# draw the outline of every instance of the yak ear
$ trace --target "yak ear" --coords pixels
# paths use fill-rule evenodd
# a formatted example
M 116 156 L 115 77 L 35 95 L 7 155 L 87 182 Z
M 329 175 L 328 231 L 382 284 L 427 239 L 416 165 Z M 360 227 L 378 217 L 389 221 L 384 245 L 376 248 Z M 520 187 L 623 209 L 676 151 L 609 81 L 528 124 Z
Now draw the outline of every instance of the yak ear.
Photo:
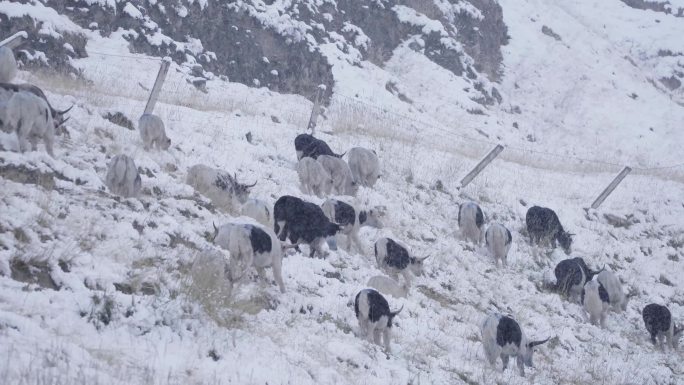
M 680 325 L 679 327 L 675 324 L 673 328 L 673 333 L 676 337 L 677 336 L 683 332 L 684 332 L 684 326 Z

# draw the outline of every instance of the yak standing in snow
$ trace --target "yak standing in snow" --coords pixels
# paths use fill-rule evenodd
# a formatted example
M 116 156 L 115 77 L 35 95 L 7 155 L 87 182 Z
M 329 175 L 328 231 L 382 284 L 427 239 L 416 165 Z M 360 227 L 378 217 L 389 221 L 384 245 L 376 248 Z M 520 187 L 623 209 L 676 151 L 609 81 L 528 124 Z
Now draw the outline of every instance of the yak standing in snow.
M 304 157 L 297 163 L 297 171 L 301 186 L 303 192 L 310 195 L 314 194 L 320 198 L 331 194 L 333 186 L 333 182 L 332 177 L 320 163 L 314 159 L 309 157 Z
M 359 185 L 372 188 L 380 177 L 380 166 L 378 157 L 375 151 L 360 147 L 355 147 L 350 149 L 347 156 L 349 165 L 354 181 Z
M 286 195 L 281 197 L 275 202 L 273 211 L 274 231 L 278 238 L 283 241 L 288 238 L 293 245 L 308 244 L 310 248 L 310 257 L 314 257 L 315 253 L 323 257 L 326 255 L 322 247 L 326 238 L 334 236 L 339 232 L 340 226 L 330 221 L 319 206 L 313 203 L 304 201 L 302 199 L 292 196 Z
M 481 244 L 484 233 L 483 229 L 484 221 L 484 215 L 480 206 L 473 202 L 465 202 L 459 206 L 458 219 L 458 223 L 461 233 L 466 241 L 470 240 L 477 245 Z
M 66 110 L 60 111 L 53 108 L 42 89 L 32 84 L 21 84 L 1 83 L 0 81 L 0 103 L 7 102 L 14 94 L 21 92 L 28 92 L 44 100 L 48 107 L 52 118 L 56 135 L 60 135 L 60 133 L 67 132 L 63 125 L 67 122 L 69 118 L 65 118 L 65 116 L 73 107 L 73 105 Z
M 354 306 L 355 314 L 358 321 L 361 333 L 365 334 L 369 341 L 374 342 L 380 346 L 381 334 L 383 340 L 385 349 L 388 353 L 391 352 L 390 347 L 391 331 L 393 320 L 401 311 L 403 307 L 393 313 L 390 309 L 388 301 L 380 293 L 373 289 L 363 289 L 355 296 Z
M 501 224 L 495 223 L 487 228 L 485 235 L 486 246 L 490 253 L 495 259 L 497 266 L 498 266 L 500 260 L 505 267 L 507 264 L 507 255 L 510 249 L 512 241 L 512 236 L 509 230 Z
M 227 212 L 232 213 L 245 203 L 249 197 L 250 189 L 255 186 L 257 182 L 250 185 L 239 183 L 235 172 L 232 176 L 228 173 L 221 170 L 212 168 L 202 164 L 198 164 L 189 168 L 187 175 L 186 182 L 191 186 L 199 193 L 210 199 L 215 206 Z
M 551 245 L 552 249 L 556 247 L 556 241 L 560 244 L 566 254 L 569 255 L 571 251 L 572 238 L 572 234 L 565 231 L 554 211 L 545 207 L 533 206 L 526 212 L 526 224 L 531 243 L 538 244 L 543 242 Z
M 649 333 L 653 344 L 656 345 L 656 338 L 662 350 L 664 348 L 664 340 L 666 339 L 669 346 L 676 351 L 680 339 L 684 333 L 684 327 L 677 327 L 668 308 L 662 305 L 652 303 L 644 307 L 642 314 L 645 326 Z
M 592 279 L 584 285 L 581 296 L 581 302 L 586 312 L 589 316 L 589 321 L 594 325 L 600 325 L 602 328 L 605 327 L 605 321 L 606 315 L 610 307 L 610 303 L 609 294 L 601 283 L 596 279 Z
M 486 357 L 490 364 L 494 365 L 499 356 L 503 363 L 503 371 L 507 368 L 510 356 L 515 357 L 521 376 L 525 376 L 524 366 L 533 367 L 532 360 L 535 346 L 546 343 L 549 339 L 538 341 L 529 341 L 521 329 L 518 323 L 511 317 L 495 313 L 486 318 L 481 327 L 481 335 Z
M 345 161 L 337 157 L 326 155 L 321 155 L 316 159 L 330 175 L 332 180 L 333 187 L 331 188 L 339 195 L 355 196 L 358 191 L 358 185 L 354 180 L 350 169 Z
M 144 114 L 140 117 L 138 126 L 145 150 L 150 150 L 153 146 L 160 150 L 166 150 L 171 146 L 171 141 L 166 134 L 164 124 L 162 120 L 159 116 L 152 114 Z
M 10 132 L 15 131 L 18 139 L 20 152 L 24 152 L 28 150 L 29 141 L 33 151 L 37 150 L 38 139 L 42 139 L 45 143 L 46 151 L 50 156 L 54 157 L 53 147 L 55 132 L 55 128 L 49 108 L 46 102 L 42 99 L 31 93 L 22 91 L 13 94 L 8 101 L 4 103 L 0 103 L 0 127 L 6 132 Z
M 110 191 L 114 194 L 119 195 L 125 198 L 134 197 L 138 195 L 141 189 L 141 178 L 133 159 L 126 155 L 121 154 L 113 157 L 109 164 L 105 182 Z
M 217 245 L 230 252 L 230 259 L 229 266 L 231 274 L 231 279 L 235 282 L 239 281 L 250 267 L 255 267 L 260 278 L 265 281 L 265 267 L 271 267 L 276 282 L 281 292 L 286 292 L 282 276 L 282 266 L 283 250 L 289 246 L 283 246 L 271 230 L 250 224 L 229 223 L 218 227 L 214 226 L 213 242 Z

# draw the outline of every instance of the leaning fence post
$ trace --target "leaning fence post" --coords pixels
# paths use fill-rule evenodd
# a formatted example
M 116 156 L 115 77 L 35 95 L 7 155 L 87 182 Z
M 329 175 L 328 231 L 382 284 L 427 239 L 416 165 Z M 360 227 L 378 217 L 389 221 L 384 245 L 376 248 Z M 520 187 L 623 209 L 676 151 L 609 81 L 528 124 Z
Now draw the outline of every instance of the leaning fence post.
M 320 103 L 323 93 L 325 89 L 325 85 L 319 85 L 316 94 L 309 121 L 307 127 L 308 130 L 311 130 L 311 135 L 315 135 L 315 128 L 317 123 L 317 119 L 320 113 Z
M 13 49 L 19 45 L 26 39 L 28 38 L 28 34 L 24 31 L 21 31 L 14 34 L 8 38 L 0 42 L 0 46 L 4 46 Z
M 504 147 L 501 145 L 497 145 L 461 180 L 461 188 L 466 186 L 490 163 L 503 151 Z
M 162 59 L 161 66 L 157 76 L 144 111 L 144 115 L 152 112 L 154 108 L 161 89 L 170 66 L 171 61 L 171 57 L 166 57 Z
M 630 173 L 632 169 L 626 165 L 623 169 L 613 180 L 601 193 L 592 204 L 591 207 L 593 209 L 597 209 L 603 202 L 613 191 L 624 178 Z

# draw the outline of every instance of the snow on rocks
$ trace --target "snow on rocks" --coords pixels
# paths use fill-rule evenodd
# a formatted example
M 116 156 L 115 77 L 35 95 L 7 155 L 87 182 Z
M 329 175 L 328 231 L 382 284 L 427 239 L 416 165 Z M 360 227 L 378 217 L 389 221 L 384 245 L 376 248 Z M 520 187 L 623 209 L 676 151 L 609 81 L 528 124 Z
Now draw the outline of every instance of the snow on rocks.
M 523 157 L 501 158 L 461 192 L 455 189 L 457 181 L 487 148 L 455 140 L 437 118 L 465 125 L 451 125 L 452 132 L 471 135 L 471 127 L 493 128 L 495 119 L 465 112 L 471 105 L 466 83 L 415 57 L 404 46 L 385 69 L 370 65 L 351 68 L 335 60 L 337 79 L 334 90 L 429 124 L 403 119 L 379 118 L 364 104 L 337 105 L 319 130 L 334 148 L 368 147 L 377 151 L 384 173 L 373 189 L 361 188 L 354 204 L 360 207 L 386 206 L 383 230 L 361 229 L 359 236 L 368 245 L 381 237 L 401 238 L 416 255 L 432 255 L 406 297 L 389 302 L 405 306 L 393 325 L 392 354 L 360 339 L 352 298 L 381 272 L 372 259 L 342 250 L 332 251 L 326 259 L 311 259 L 297 252 L 283 259 L 283 280 L 288 284 L 286 294 L 250 275 L 242 286 L 230 289 L 209 285 L 198 300 L 191 284 L 205 276 L 220 282 L 221 258 L 203 272 L 195 262 L 204 250 L 218 251 L 209 241 L 212 221 L 223 223 L 234 219 L 184 182 L 187 168 L 200 162 L 238 173 L 243 180 L 259 180 L 252 193 L 271 202 L 286 194 L 299 195 L 292 141 L 306 123 L 311 106 L 302 98 L 210 79 L 207 94 L 195 92 L 176 71 L 169 71 L 167 82 L 177 91 L 161 95 L 155 111 L 182 139 L 167 152 L 144 152 L 136 133 L 102 119 L 99 113 L 114 108 L 128 116 L 139 116 L 146 93 L 137 85 L 155 78 L 157 69 L 142 58 L 91 57 L 77 61 L 94 85 L 54 95 L 58 88 L 44 87 L 56 104 L 67 105 L 78 95 L 70 124 L 71 139 L 58 139 L 59 160 L 41 153 L 0 151 L 0 350 L 0 372 L 10 381 L 38 382 L 43 377 L 66 383 L 119 384 L 162 380 L 170 384 L 213 383 L 385 384 L 390 383 L 526 383 L 514 373 L 487 369 L 478 326 L 490 312 L 511 313 L 522 328 L 552 339 L 540 350 L 527 374 L 538 384 L 556 384 L 560 378 L 577 383 L 673 383 L 683 366 L 677 355 L 662 355 L 652 347 L 639 312 L 648 303 L 667 303 L 674 317 L 682 319 L 682 284 L 675 273 L 681 269 L 684 208 L 676 199 L 684 194 L 681 181 L 644 172 L 629 177 L 602 206 L 601 212 L 630 218 L 630 227 L 613 226 L 596 211 L 582 210 L 612 175 L 606 171 L 572 172 L 550 161 L 542 167 L 532 167 Z M 454 237 L 459 203 L 475 199 L 491 219 L 510 229 L 514 239 L 525 240 L 524 214 L 534 204 L 554 207 L 566 226 L 576 233 L 572 256 L 582 256 L 590 266 L 609 265 L 637 295 L 601 329 L 582 321 L 582 308 L 540 287 L 544 277 L 564 256 L 562 252 L 539 255 L 525 242 L 512 242 L 508 269 L 495 269 L 491 261 Z M 548 115 L 536 103 L 551 94 L 538 95 L 525 71 L 503 78 L 510 92 L 531 114 L 500 114 L 500 120 L 515 119 L 543 141 L 539 146 L 580 148 L 589 135 L 570 108 L 564 113 L 576 137 L 553 131 L 541 122 L 562 118 Z M 115 153 L 132 154 L 144 186 L 138 198 L 122 199 L 103 191 L 107 165 Z M 621 158 L 640 162 L 657 148 L 667 161 L 679 156 L 669 144 L 669 133 L 656 131 L 646 144 L 626 140 Z M 539 64 L 541 57 L 516 44 L 505 57 L 518 68 L 552 72 Z M 508 5 L 512 36 L 528 37 L 526 25 L 532 1 Z M 131 56 L 121 30 L 106 39 L 93 36 L 88 47 Z M 344 131 L 340 111 L 355 112 L 350 106 L 360 109 L 365 129 Z M 388 80 L 399 80 L 419 106 L 401 102 L 384 88 Z M 679 115 L 649 113 L 640 122 L 665 123 Z M 581 104 L 588 125 L 601 127 L 589 105 Z M 509 140 L 518 135 L 498 126 L 489 133 Z M 562 84 L 552 84 L 554 89 L 574 84 L 570 66 Z M 634 73 L 619 64 L 614 67 L 622 80 Z M 426 90 L 443 80 L 445 85 L 432 96 Z M 45 281 L 31 280 L 26 272 L 40 272 Z M 651 107 L 662 112 L 661 99 L 648 92 L 658 104 Z M 461 90 L 444 99 L 445 89 Z M 613 106 L 632 106 L 630 98 Z M 539 14 L 554 14 L 542 5 Z M 36 369 L 36 360 L 51 363 Z M 9 136 L 0 137 L 4 150 Z M 253 145 L 243 138 L 251 132 Z

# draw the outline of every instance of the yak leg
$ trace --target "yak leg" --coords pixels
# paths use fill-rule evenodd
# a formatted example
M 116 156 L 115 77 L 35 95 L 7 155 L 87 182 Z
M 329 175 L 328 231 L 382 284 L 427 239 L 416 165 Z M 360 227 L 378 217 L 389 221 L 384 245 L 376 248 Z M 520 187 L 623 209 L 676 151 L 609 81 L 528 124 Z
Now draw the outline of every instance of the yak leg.
M 383 336 L 384 344 L 386 352 L 390 353 L 391 351 L 390 347 L 391 333 L 391 329 L 388 327 L 386 327 L 383 331 Z
M 360 331 L 362 335 L 367 335 L 368 328 L 369 324 L 369 320 L 367 319 L 360 318 L 359 320 L 358 318 Z
M 494 366 L 499 355 L 499 350 L 495 344 L 484 343 L 483 346 L 485 351 L 485 355 L 490 364 L 490 365 Z
M 501 359 L 503 364 L 503 370 L 504 372 L 507 368 L 509 361 L 509 356 L 505 354 L 502 353 L 501 355 Z
M 43 138 L 45 143 L 46 151 L 50 156 L 54 158 L 54 153 L 53 149 L 54 141 L 54 131 L 52 127 L 48 127 L 47 131 L 44 135 Z
M 363 245 L 358 236 L 358 231 L 352 231 L 349 235 L 349 236 L 356 246 L 356 247 L 358 251 L 361 255 L 364 255 L 364 249 Z M 350 248 L 351 250 L 351 245 Z
M 265 268 L 261 267 L 257 267 L 259 268 L 256 268 L 259 279 L 265 282 L 268 282 L 268 280 L 265 274 Z
M 20 119 L 17 125 L 16 130 L 17 137 L 19 145 L 20 152 L 25 152 L 28 148 L 29 143 L 28 142 L 28 137 L 30 133 L 30 127 L 24 122 Z
M 378 329 L 380 328 L 376 328 L 374 329 L 373 338 L 373 342 L 378 345 L 381 345 L 381 336 L 382 330 Z
M 520 375 L 523 377 L 525 377 L 524 365 L 522 356 L 520 355 L 518 355 L 517 360 L 517 365 L 520 371 Z
M 409 272 L 407 267 L 406 269 L 402 270 L 402 272 L 401 273 L 404 278 L 406 286 L 406 287 L 410 287 L 411 283 L 411 275 L 410 270 Z
M 369 342 L 374 342 L 374 339 L 376 324 L 375 322 L 370 322 L 370 320 L 367 324 L 366 332 L 367 334 L 367 338 Z
M 31 150 L 33 151 L 37 151 L 38 147 L 38 137 L 34 135 L 33 135 L 29 137 L 28 140 L 31 146 Z
M 274 261 L 273 262 L 272 267 L 273 275 L 277 284 L 278 284 L 281 293 L 285 293 L 285 288 L 282 276 L 282 258 L 278 258 Z

